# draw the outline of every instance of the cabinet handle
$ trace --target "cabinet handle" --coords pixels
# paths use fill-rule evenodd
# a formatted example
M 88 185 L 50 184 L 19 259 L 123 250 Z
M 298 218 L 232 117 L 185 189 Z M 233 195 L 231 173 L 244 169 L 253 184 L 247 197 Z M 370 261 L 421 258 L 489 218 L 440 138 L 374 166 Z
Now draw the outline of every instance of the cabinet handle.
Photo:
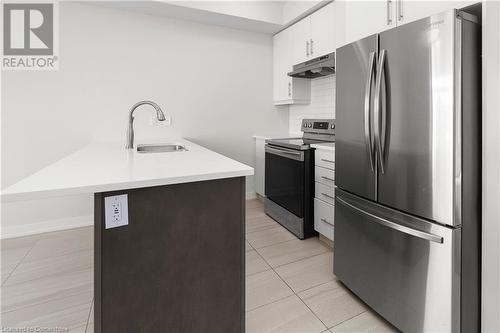
M 310 54 L 313 55 L 314 54 L 313 49 L 313 41 L 314 40 L 310 39 Z
M 386 1 L 387 11 L 387 25 L 391 25 L 392 23 L 392 0 L 388 0 Z
M 288 85 L 288 95 L 290 98 L 291 94 L 291 83 L 289 80 Z
M 306 56 L 307 56 L 311 55 L 309 53 L 309 41 L 306 40 Z
M 334 199 L 334 197 L 326 193 L 321 193 L 322 195 L 328 198 L 333 199 Z
M 327 220 L 324 218 L 319 219 L 323 222 L 333 226 L 333 223 L 331 223 Z
M 398 7 L 398 19 L 399 21 L 403 20 L 404 16 L 403 13 L 403 1 L 401 0 L 399 0 Z

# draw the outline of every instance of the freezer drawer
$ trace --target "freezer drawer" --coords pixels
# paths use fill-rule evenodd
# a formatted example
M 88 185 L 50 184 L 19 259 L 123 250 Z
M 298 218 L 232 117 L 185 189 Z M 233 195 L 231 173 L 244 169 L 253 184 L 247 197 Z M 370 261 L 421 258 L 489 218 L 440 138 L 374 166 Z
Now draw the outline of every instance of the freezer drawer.
M 460 330 L 460 254 L 461 230 L 434 224 L 387 208 L 341 191 L 337 189 L 335 215 L 334 272 L 343 283 L 371 307 L 403 332 L 456 332 Z

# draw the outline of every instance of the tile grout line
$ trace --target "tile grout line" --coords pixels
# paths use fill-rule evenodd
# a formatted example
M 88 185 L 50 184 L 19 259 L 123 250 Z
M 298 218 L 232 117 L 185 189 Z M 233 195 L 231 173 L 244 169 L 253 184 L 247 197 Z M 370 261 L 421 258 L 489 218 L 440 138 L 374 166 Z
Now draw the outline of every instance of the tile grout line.
M 48 260 L 58 259 L 63 257 L 73 255 L 80 254 L 83 252 L 92 252 L 94 251 L 93 248 L 88 248 L 90 249 L 81 249 L 73 251 L 68 252 L 63 254 L 56 254 L 58 255 L 44 257 L 33 260 L 28 261 L 24 262 L 23 260 L 23 264 L 27 264 L 37 262 L 37 261 Z
M 279 265 L 274 267 L 272 266 L 268 263 L 273 269 L 275 268 L 279 268 L 285 266 L 289 264 L 296 263 L 303 260 L 308 259 L 322 255 L 328 252 L 329 251 L 327 251 L 320 253 L 316 254 L 306 257 L 292 261 L 288 263 L 282 264 Z M 256 250 L 257 252 L 259 251 L 257 250 Z M 277 244 L 279 244 L 278 242 Z M 266 262 L 267 264 L 267 261 Z
M 346 319 L 339 323 L 333 326 L 328 328 L 329 330 L 338 326 L 359 316 L 363 314 L 369 312 L 366 310 L 362 312 L 347 319 Z
M 327 330 L 329 329 L 327 326 L 310 308 L 291 287 L 267 261 L 258 251 L 256 251 L 259 256 L 271 267 L 271 269 L 286 286 L 292 291 L 293 295 L 297 297 L 309 310 L 313 315 L 315 317 L 322 323 Z M 264 306 L 272 303 L 267 303 L 269 304 L 261 305 Z M 284 299 L 283 297 L 281 300 Z
M 75 273 L 80 273 L 86 271 L 90 269 L 93 271 L 93 265 L 92 263 L 91 267 L 80 267 L 80 268 L 65 272 L 53 273 L 53 274 L 40 277 L 36 277 L 32 279 L 20 281 L 21 282 L 16 282 L 7 286 L 2 286 L 5 287 L 9 287 L 14 286 L 25 283 L 32 283 L 33 281 L 47 279 L 47 278 L 51 278 L 58 275 L 63 275 Z
M 10 310 L 1 312 L 2 315 L 5 314 L 17 311 L 28 308 L 32 306 L 37 306 L 45 304 L 53 301 L 64 300 L 64 299 L 72 297 L 73 297 L 86 292 L 79 292 L 73 294 L 61 297 L 58 297 L 50 298 L 40 302 L 31 303 L 27 305 L 20 306 Z M 85 302 L 86 303 L 81 303 L 76 305 L 76 306 L 81 305 L 87 303 Z
M 7 282 L 14 272 L 24 260 L 33 249 L 39 240 L 36 240 L 31 247 L 23 257 L 15 266 L 8 276 L 7 277 L 1 284 L 2 288 L 4 286 L 6 282 Z
M 314 312 L 295 291 L 289 285 L 279 274 L 280 273 L 276 272 L 273 268 L 273 270 L 283 282 L 284 283 L 291 289 L 294 294 L 309 310 L 324 326 L 327 330 L 328 328 L 327 326 Z
M 93 297 L 91 302 L 91 306 L 90 307 L 88 316 L 85 329 L 85 333 L 87 333 L 88 328 L 90 319 L 90 315 L 92 311 L 92 309 L 94 305 L 94 297 Z
M 270 246 L 284 243 L 289 241 L 291 240 L 285 240 L 287 241 L 282 241 L 275 243 L 271 245 L 267 245 L 263 247 L 255 248 L 253 249 L 257 251 L 259 249 L 260 249 Z M 249 240 L 250 245 L 253 247 L 250 242 Z
M 249 232 L 245 232 L 245 235 L 250 234 L 251 234 L 264 231 L 271 229 L 280 227 L 281 228 L 282 228 L 287 231 L 289 230 L 287 230 L 280 225 L 278 224 L 275 226 L 271 226 L 264 228 L 266 229 L 257 230 Z

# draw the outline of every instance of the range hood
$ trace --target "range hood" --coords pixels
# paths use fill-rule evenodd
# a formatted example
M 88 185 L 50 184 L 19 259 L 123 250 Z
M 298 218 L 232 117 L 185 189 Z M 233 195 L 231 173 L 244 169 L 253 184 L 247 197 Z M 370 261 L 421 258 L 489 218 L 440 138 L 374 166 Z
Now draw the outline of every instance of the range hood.
M 326 55 L 315 58 L 299 64 L 293 66 L 293 71 L 287 74 L 288 76 L 300 78 L 306 78 L 310 79 L 325 76 L 330 75 L 335 73 L 335 53 L 331 53 Z

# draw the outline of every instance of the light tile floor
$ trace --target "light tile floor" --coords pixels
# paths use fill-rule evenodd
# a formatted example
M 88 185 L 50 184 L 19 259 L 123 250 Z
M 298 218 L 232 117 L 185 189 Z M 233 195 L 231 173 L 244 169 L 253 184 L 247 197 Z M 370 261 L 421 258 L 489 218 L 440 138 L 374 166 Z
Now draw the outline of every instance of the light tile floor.
M 339 282 L 333 274 L 333 251 L 316 238 L 300 241 L 264 213 L 262 204 L 258 200 L 247 201 L 246 244 L 246 329 L 248 333 L 283 332 L 396 332 L 398 331 L 371 310 Z M 1 241 L 1 327 L 13 327 L 68 328 L 70 332 L 93 333 L 93 227 L 82 228 Z

